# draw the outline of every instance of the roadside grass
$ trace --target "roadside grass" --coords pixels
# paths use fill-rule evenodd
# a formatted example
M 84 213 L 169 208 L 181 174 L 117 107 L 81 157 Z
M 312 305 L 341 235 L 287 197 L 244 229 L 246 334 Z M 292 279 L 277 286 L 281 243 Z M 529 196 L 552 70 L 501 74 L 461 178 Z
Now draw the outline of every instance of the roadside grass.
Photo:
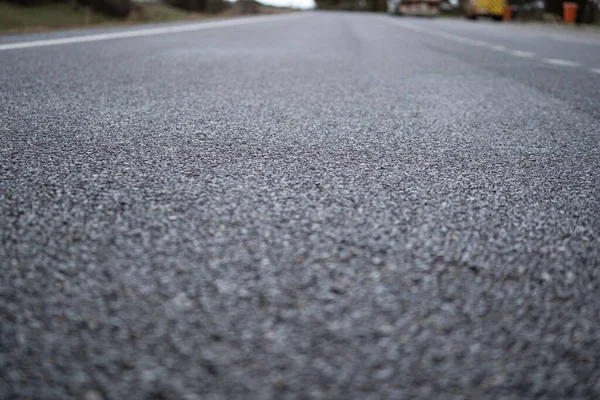
M 27 7 L 14 5 L 4 2 L 0 2 L 0 33 L 17 33 L 42 31 L 62 29 L 143 23 L 154 23 L 203 18 L 210 17 L 206 15 L 187 12 L 162 3 L 136 3 L 128 19 L 111 18 L 82 6 L 76 7 L 70 3 L 45 3 L 40 5 Z
M 142 22 L 146 23 L 153 22 L 165 22 L 189 19 L 195 19 L 204 17 L 208 17 L 208 16 L 196 13 L 188 12 L 168 5 L 164 3 L 146 3 L 138 2 L 128 19 L 131 22 Z
M 67 28 L 91 24 L 98 24 L 110 22 L 117 22 L 118 20 L 109 18 L 101 14 L 90 11 L 83 8 L 76 9 L 73 5 L 65 3 L 47 3 L 32 7 L 17 6 L 4 2 L 0 2 L 0 31 L 34 31 L 52 29 Z

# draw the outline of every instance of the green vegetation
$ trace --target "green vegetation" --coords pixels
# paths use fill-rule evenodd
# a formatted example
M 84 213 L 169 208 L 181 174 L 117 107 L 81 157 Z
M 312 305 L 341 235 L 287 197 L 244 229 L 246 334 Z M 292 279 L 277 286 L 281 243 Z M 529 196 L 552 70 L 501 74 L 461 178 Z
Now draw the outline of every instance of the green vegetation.
M 204 12 L 213 14 L 216 13 L 221 12 L 230 7 L 231 3 L 227 1 L 223 0 L 165 0 L 168 4 L 174 7 L 189 11 Z
M 146 23 L 153 23 L 206 18 L 215 15 L 224 15 L 269 14 L 293 11 L 292 9 L 266 6 L 253 0 L 239 0 L 234 3 L 223 0 L 164 0 L 169 2 L 152 3 L 138 2 L 127 0 L 9 0 L 0 0 L 0 32 L 9 33 L 39 31 L 103 25 Z
M 16 32 L 37 31 L 103 25 L 145 23 L 174 21 L 188 19 L 204 18 L 207 16 L 196 13 L 192 13 L 161 3 L 132 3 L 131 11 L 126 18 L 122 18 L 107 16 L 88 7 L 72 3 L 60 2 L 43 3 L 32 6 L 21 6 L 9 3 L 0 2 L 0 32 Z
M 133 7 L 132 0 L 77 0 L 77 4 L 79 4 L 86 7 L 90 7 L 92 10 L 97 11 L 103 14 L 121 18 L 126 18 L 130 13 Z M 12 0 L 15 1 L 23 1 L 21 0 Z
M 117 21 L 117 20 L 82 7 L 76 8 L 71 4 L 65 3 L 47 3 L 34 6 L 19 6 L 7 3 L 0 2 L 0 31 L 36 30 L 66 28 L 90 24 L 98 24 Z
M 168 5 L 163 3 L 138 3 L 139 7 L 136 8 L 131 18 L 136 21 L 145 22 L 166 22 L 187 19 L 192 19 L 201 17 L 200 15 L 188 12 Z

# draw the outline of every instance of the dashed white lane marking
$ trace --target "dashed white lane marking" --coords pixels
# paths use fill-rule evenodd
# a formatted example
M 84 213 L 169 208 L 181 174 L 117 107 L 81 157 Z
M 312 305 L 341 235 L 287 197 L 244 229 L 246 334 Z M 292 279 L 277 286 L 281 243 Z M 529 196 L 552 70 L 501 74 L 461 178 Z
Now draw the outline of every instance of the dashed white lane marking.
M 289 14 L 291 15 L 279 16 L 249 17 L 210 22 L 206 22 L 174 26 L 114 32 L 62 38 L 31 41 L 5 44 L 0 44 L 0 51 L 18 49 L 37 47 L 51 46 L 77 43 L 90 42 L 157 35 L 195 31 L 223 27 L 244 25 L 299 17 L 301 14 Z
M 426 28 L 399 22 L 391 21 L 392 23 L 413 31 L 440 37 L 460 43 L 487 48 L 494 51 L 501 52 L 506 52 L 514 56 L 524 58 L 535 58 L 535 53 L 526 51 L 509 49 L 502 45 L 496 45 L 480 40 L 476 40 L 442 31 Z M 541 60 L 546 63 L 558 66 L 571 67 L 578 67 L 582 65 L 577 62 L 567 60 L 550 58 L 545 58 Z M 596 69 L 590 69 L 591 72 L 600 74 L 600 68 Z
M 505 51 L 507 50 L 505 46 L 501 45 L 493 45 L 489 46 L 490 49 L 496 51 Z
M 484 47 L 490 46 L 490 44 L 484 41 L 476 40 L 466 37 L 442 31 L 435 30 L 427 28 L 419 27 L 411 24 L 392 22 L 410 30 L 444 38 L 450 40 L 460 43 L 467 44 L 475 46 Z
M 478 40 L 474 40 L 471 44 L 475 45 L 476 46 L 486 47 L 490 45 L 486 42 Z
M 560 66 L 575 67 L 580 66 L 580 64 L 579 63 L 567 60 L 559 59 L 545 58 L 547 59 L 543 59 L 543 61 L 549 64 Z
M 459 36 L 453 36 L 447 38 L 456 42 L 467 44 L 473 44 L 474 42 L 474 41 L 468 38 L 463 37 Z
M 579 38 L 565 37 L 554 35 L 549 35 L 551 36 L 546 36 L 553 40 L 566 43 L 584 44 L 593 45 L 600 45 L 600 40 L 599 42 L 597 38 L 595 39 L 591 39 L 584 38 L 586 39 Z
M 513 55 L 518 57 L 527 58 L 532 58 L 536 55 L 534 53 L 525 51 L 517 50 L 511 50 L 508 52 Z

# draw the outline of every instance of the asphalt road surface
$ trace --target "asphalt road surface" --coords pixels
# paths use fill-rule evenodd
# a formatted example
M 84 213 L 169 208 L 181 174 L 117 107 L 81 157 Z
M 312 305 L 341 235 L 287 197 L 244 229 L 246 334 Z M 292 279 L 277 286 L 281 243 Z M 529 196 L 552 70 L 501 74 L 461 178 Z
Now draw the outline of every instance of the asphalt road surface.
M 280 399 L 521 398 L 598 399 L 600 395 L 600 34 L 573 29 L 454 20 L 409 19 L 367 14 L 309 13 L 229 21 L 0 37 L 0 399 Z

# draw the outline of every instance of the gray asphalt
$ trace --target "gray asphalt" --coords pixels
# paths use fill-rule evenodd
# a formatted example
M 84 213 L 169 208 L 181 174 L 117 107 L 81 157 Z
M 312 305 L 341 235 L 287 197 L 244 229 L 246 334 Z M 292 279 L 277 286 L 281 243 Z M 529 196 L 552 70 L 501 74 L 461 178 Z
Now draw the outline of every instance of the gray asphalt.
M 566 29 L 463 21 L 407 19 L 365 14 L 309 13 L 292 18 L 192 32 L 0 51 L 0 399 L 279 399 L 520 398 L 595 399 L 600 397 L 600 79 L 600 36 Z M 442 37 L 439 32 L 457 35 L 536 54 L 526 58 Z M 544 56 L 574 61 L 576 66 L 547 65 Z M 3 43 L 40 39 L 36 36 L 3 37 Z M 78 36 L 77 32 L 42 34 L 41 38 Z

